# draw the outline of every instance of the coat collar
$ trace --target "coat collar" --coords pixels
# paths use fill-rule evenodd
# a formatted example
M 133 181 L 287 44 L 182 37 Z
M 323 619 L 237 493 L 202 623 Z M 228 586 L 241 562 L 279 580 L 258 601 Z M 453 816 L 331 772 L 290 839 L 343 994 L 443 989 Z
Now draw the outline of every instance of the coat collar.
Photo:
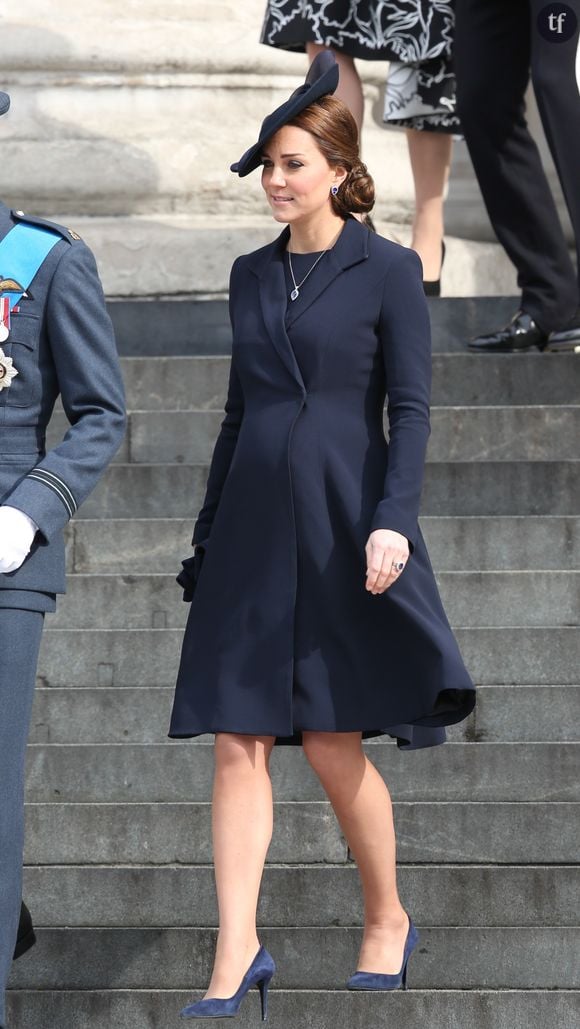
M 287 304 L 286 285 L 283 262 L 284 254 L 290 235 L 288 224 L 273 242 L 250 255 L 248 259 L 248 267 L 258 276 L 260 299 L 266 328 L 279 355 L 290 373 L 305 390 L 304 383 L 286 329 L 285 317 Z M 317 268 L 316 281 L 311 289 L 308 301 L 289 313 L 288 328 L 300 317 L 343 270 L 368 258 L 369 228 L 349 215 L 336 242 Z
M 346 218 L 343 229 L 329 254 L 340 270 L 357 263 L 368 256 L 368 248 L 369 228 L 351 215 Z M 272 242 L 247 256 L 247 266 L 260 278 L 266 274 L 271 261 L 282 261 L 284 252 L 290 237 L 290 228 L 287 224 L 279 235 Z

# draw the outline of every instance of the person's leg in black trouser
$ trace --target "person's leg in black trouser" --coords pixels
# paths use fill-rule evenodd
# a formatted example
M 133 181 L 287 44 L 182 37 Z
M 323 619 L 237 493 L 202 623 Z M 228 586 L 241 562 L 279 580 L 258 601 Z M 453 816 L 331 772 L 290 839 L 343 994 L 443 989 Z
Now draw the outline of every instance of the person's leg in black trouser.
M 530 134 L 525 117 L 525 92 L 529 80 L 531 56 L 529 0 L 457 0 L 454 64 L 457 81 L 458 110 L 468 148 L 489 216 L 498 238 L 518 271 L 518 284 L 522 292 L 521 306 L 546 333 L 567 323 L 576 310 L 578 295 L 577 281 L 555 205 L 541 162 L 538 150 Z
M 26 748 L 35 683 L 37 662 L 44 619 L 43 612 L 0 607 L 0 1028 L 5 1026 L 5 987 L 12 963 L 21 907 L 22 866 L 24 831 L 24 772 Z
M 563 19 L 553 18 L 550 23 L 545 9 L 551 6 L 544 0 L 531 0 L 531 71 L 535 95 L 544 131 L 560 181 L 575 236 L 579 282 L 580 284 L 580 92 L 576 69 L 577 52 L 580 44 L 580 0 L 566 0 L 574 15 L 564 14 Z M 539 16 L 545 33 L 548 21 L 548 39 L 537 24 Z M 580 304 L 580 288 L 576 303 Z

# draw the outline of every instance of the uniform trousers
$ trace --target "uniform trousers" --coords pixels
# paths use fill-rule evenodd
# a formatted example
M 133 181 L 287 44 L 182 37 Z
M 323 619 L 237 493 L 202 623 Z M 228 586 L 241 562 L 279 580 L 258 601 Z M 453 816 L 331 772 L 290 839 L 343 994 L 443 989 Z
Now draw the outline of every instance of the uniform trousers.
M 522 292 L 521 308 L 532 316 L 546 333 L 561 328 L 573 317 L 580 302 L 578 281 L 536 144 L 529 132 L 525 116 L 525 93 L 531 76 L 542 124 L 559 177 L 575 235 L 577 251 L 580 247 L 580 189 L 578 175 L 580 164 L 580 96 L 575 67 L 578 44 L 578 27 L 570 39 L 558 43 L 557 20 L 553 20 L 554 31 L 547 40 L 538 28 L 538 18 L 546 20 L 546 0 L 457 0 L 454 50 L 458 111 L 470 156 L 493 228 L 518 272 L 518 285 Z M 572 12 L 565 25 L 580 21 L 580 0 L 567 0 Z
M 24 834 L 24 778 L 26 747 L 29 731 L 38 657 L 44 619 L 43 611 L 0 607 L 0 1027 L 5 1028 L 5 989 L 12 962 L 18 927 L 22 893 L 22 873 Z

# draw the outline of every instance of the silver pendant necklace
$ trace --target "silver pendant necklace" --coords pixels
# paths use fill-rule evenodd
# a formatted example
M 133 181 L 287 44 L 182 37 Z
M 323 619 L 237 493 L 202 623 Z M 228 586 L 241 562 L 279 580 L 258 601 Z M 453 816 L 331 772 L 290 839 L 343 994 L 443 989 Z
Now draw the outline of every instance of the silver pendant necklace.
M 301 281 L 297 285 L 293 270 L 290 251 L 287 251 L 290 271 L 294 287 L 290 294 L 290 298 L 293 302 L 298 298 L 300 289 L 310 274 L 327 251 L 325 249 L 317 258 L 315 262 Z

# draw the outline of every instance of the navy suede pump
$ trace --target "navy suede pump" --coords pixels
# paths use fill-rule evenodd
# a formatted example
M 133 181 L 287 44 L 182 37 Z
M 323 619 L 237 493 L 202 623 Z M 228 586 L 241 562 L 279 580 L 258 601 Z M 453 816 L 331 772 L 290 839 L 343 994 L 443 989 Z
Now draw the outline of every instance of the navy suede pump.
M 348 989 L 369 990 L 395 990 L 401 988 L 406 989 L 408 959 L 419 941 L 419 934 L 409 915 L 409 928 L 405 943 L 402 965 L 400 971 L 395 974 L 385 974 L 357 971 L 349 980 L 347 984 Z
M 257 985 L 260 990 L 261 999 L 262 1021 L 267 1020 L 267 998 L 269 983 L 276 969 L 273 958 L 265 948 L 261 946 L 243 978 L 239 988 L 235 994 L 228 998 L 215 998 L 203 999 L 187 1006 L 181 1011 L 181 1018 L 210 1018 L 233 1017 L 237 1014 L 242 1000 L 252 986 Z

